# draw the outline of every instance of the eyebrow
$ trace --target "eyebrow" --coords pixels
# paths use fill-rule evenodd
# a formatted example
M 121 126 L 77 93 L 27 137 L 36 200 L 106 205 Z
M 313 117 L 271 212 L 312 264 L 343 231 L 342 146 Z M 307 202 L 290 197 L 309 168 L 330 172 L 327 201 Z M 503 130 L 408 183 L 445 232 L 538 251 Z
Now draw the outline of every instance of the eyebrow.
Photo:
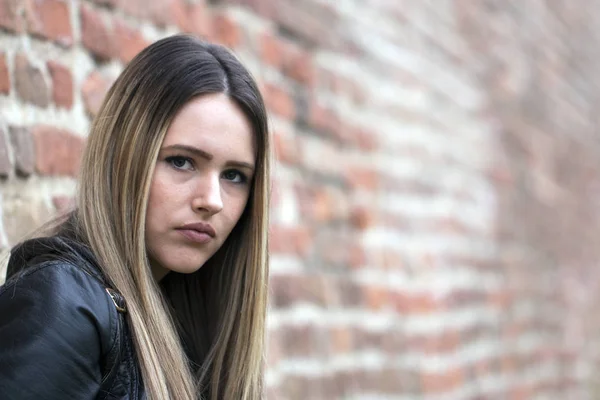
M 213 155 L 201 149 L 191 146 L 178 144 L 167 146 L 162 148 L 161 151 L 168 150 L 178 150 L 188 152 L 193 154 L 198 157 L 203 158 L 209 161 L 213 159 Z M 247 169 L 254 170 L 254 165 L 250 163 L 241 161 L 228 161 L 227 164 Z

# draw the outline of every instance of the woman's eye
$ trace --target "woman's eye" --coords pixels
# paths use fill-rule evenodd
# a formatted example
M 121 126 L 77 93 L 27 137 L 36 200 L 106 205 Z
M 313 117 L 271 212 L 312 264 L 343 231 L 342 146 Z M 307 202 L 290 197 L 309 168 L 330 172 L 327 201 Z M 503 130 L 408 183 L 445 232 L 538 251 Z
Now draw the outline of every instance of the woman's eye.
M 173 156 L 165 159 L 168 163 L 172 165 L 174 168 L 182 170 L 192 170 L 193 168 L 192 162 L 189 158 L 181 156 Z
M 245 183 L 247 180 L 246 176 L 240 172 L 236 170 L 228 170 L 223 173 L 223 178 L 227 180 L 231 181 L 235 183 Z

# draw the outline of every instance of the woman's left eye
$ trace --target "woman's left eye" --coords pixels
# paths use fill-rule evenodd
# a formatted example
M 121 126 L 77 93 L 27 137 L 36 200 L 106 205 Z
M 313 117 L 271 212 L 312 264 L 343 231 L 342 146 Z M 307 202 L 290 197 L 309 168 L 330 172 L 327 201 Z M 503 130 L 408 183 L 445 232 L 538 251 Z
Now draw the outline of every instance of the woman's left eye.
M 231 181 L 234 183 L 245 183 L 247 180 L 246 176 L 239 171 L 235 170 L 230 170 L 223 172 L 223 174 L 222 175 L 224 179 Z

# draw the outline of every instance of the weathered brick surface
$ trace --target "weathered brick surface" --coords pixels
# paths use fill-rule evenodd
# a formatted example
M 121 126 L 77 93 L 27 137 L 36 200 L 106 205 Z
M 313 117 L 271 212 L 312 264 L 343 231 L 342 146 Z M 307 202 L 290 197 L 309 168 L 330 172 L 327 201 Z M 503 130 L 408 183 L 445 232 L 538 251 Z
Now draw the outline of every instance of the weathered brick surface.
M 191 33 L 203 38 L 207 38 L 212 37 L 212 27 L 213 25 L 210 10 L 207 6 L 205 0 L 200 0 L 193 3 L 183 3 L 184 7 L 176 14 L 176 22 L 178 27 L 184 32 Z
M 67 131 L 46 125 L 37 125 L 32 128 L 32 134 L 35 148 L 36 166 L 36 171 L 41 175 L 59 176 L 63 175 L 76 177 L 79 166 L 79 163 L 82 155 L 84 142 L 82 138 Z M 51 149 L 54 151 L 47 151 Z
M 20 127 L 11 127 L 9 131 L 11 144 L 12 144 L 16 173 L 20 176 L 26 177 L 34 173 L 35 167 L 35 150 L 32 136 L 28 129 Z
M 109 59 L 115 55 L 117 46 L 120 44 L 119 39 L 115 37 L 113 30 L 108 21 L 109 16 L 103 15 L 101 11 L 87 5 L 83 4 L 80 11 L 81 17 L 81 32 L 83 45 L 95 56 L 101 59 Z
M 72 71 L 67 67 L 55 61 L 48 61 L 47 66 L 52 82 L 52 97 L 54 102 L 58 107 L 69 108 L 73 107 L 73 97 L 74 93 Z
M 226 12 L 221 11 L 213 13 L 212 24 L 211 39 L 230 48 L 235 48 L 241 45 L 243 33 L 241 32 L 241 28 L 231 16 Z
M 58 212 L 66 212 L 72 210 L 75 206 L 75 200 L 73 197 L 65 196 L 56 196 L 52 198 L 52 203 L 55 208 Z
M 149 44 L 147 40 L 145 40 L 141 32 L 128 26 L 123 20 L 117 20 L 115 26 L 115 35 L 119 38 L 117 42 L 118 56 L 124 63 L 128 63 L 130 61 L 144 48 Z
M 10 74 L 9 75 L 8 65 L 5 53 L 0 56 L 0 93 L 5 94 L 9 93 L 11 85 Z
M 10 158 L 10 153 L 9 142 L 8 137 L 4 129 L 0 129 L 0 177 L 4 178 L 8 177 L 12 169 Z
M 21 0 L 2 0 L 0 3 L 0 27 L 10 31 L 19 33 L 23 31 L 25 26 L 22 12 L 23 8 L 23 4 Z
M 26 14 L 25 12 L 27 22 L 28 30 L 31 34 L 52 40 L 63 46 L 67 47 L 73 45 L 73 34 L 69 9 L 69 2 L 66 0 L 24 0 Z
M 48 82 L 41 69 L 33 64 L 26 54 L 22 53 L 18 53 L 15 57 L 14 73 L 16 90 L 20 98 L 26 102 L 42 107 L 47 107 L 50 103 L 50 91 Z
M 94 71 L 84 80 L 82 87 L 82 97 L 86 110 L 89 114 L 94 115 L 99 111 L 103 99 L 109 89 L 112 82 L 108 78 L 98 71 Z
M 270 399 L 414 398 L 425 399 L 486 399 L 505 398 L 592 399 L 599 393 L 600 319 L 594 309 L 600 301 L 599 247 L 600 149 L 597 138 L 600 95 L 600 8 L 595 0 L 568 2 L 508 2 L 392 1 L 343 2 L 275 0 L 21 0 L 0 0 L 0 37 L 7 43 L 0 57 L 0 120 L 7 131 L 0 134 L 0 245 L 12 244 L 54 212 L 72 208 L 74 186 L 85 134 L 118 70 L 165 29 L 190 32 L 233 47 L 243 60 L 249 62 L 263 92 L 272 123 L 275 163 L 270 249 L 271 262 L 267 392 Z

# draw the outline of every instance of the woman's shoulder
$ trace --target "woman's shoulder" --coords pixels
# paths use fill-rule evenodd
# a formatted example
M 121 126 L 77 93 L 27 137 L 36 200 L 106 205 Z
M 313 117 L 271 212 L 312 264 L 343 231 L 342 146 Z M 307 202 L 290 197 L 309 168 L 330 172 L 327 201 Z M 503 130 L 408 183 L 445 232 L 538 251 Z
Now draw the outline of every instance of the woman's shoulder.
M 117 319 L 116 310 L 104 283 L 101 273 L 89 258 L 90 254 L 84 254 L 77 245 L 59 237 L 51 237 L 28 240 L 12 249 L 7 269 L 7 278 L 5 284 L 0 287 L 0 315 L 7 316 L 19 316 L 20 320 L 31 324 L 36 321 L 46 320 L 47 326 L 55 325 L 54 329 L 65 329 L 67 335 L 77 330 L 94 332 L 99 336 L 102 347 L 109 347 L 116 330 Z M 64 324 L 60 322 L 68 318 L 70 323 Z
M 49 261 L 62 261 L 62 264 L 70 264 L 89 274 L 101 282 L 105 282 L 92 251 L 84 244 L 71 238 L 60 236 L 50 236 L 27 240 L 15 246 L 11 251 L 9 260 L 7 266 L 7 273 L 6 277 L 7 281 L 16 275 L 20 275 Z
M 114 306 L 101 281 L 84 270 L 75 261 L 79 258 L 69 254 L 54 254 L 50 251 L 39 251 L 51 243 L 45 241 L 23 244 L 15 248 L 10 260 L 11 274 L 0 290 L 0 344 L 0 393 L 15 394 L 15 398 L 94 398 L 101 385 L 105 372 L 103 368 L 107 355 L 112 352 L 118 330 L 118 317 Z M 18 366 L 23 373 L 16 378 L 13 369 Z

